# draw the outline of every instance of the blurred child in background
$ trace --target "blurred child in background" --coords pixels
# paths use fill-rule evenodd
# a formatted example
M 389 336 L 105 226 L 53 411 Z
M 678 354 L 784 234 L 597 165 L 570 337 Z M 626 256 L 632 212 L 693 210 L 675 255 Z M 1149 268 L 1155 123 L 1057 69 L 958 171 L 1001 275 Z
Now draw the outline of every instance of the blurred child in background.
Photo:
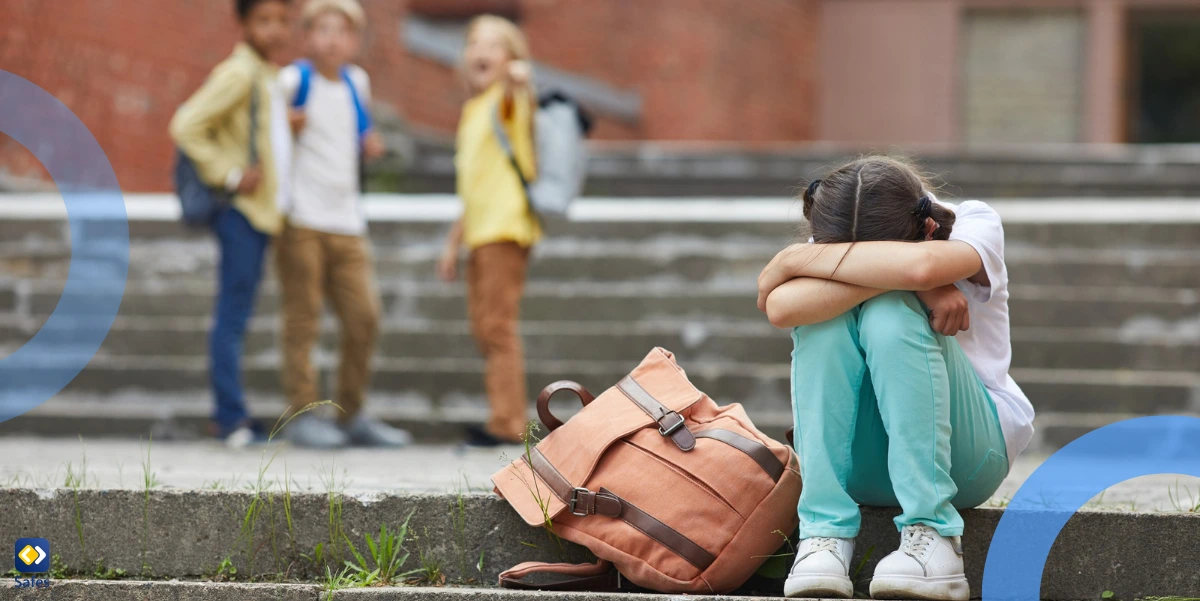
M 193 161 L 202 179 L 215 188 L 223 188 L 233 194 L 233 202 L 217 215 L 212 225 L 219 244 L 218 290 L 210 339 L 210 377 L 215 403 L 213 415 L 214 433 L 236 449 L 266 438 L 261 426 L 249 419 L 243 394 L 240 363 L 244 335 L 261 278 L 264 254 L 272 236 L 280 231 L 283 222 L 277 205 L 284 194 L 291 151 L 286 108 L 276 88 L 277 69 L 268 62 L 285 49 L 291 33 L 288 0 L 235 0 L 234 5 L 244 38 L 225 61 L 216 66 L 204 84 L 178 109 L 170 124 L 170 133 L 179 148 Z
M 463 107 L 456 140 L 457 192 L 463 203 L 463 214 L 450 231 L 437 269 L 441 278 L 451 282 L 456 276 L 459 247 L 465 243 L 469 251 L 466 279 L 468 290 L 468 311 L 474 337 L 486 362 L 485 387 L 492 413 L 485 426 L 469 428 L 466 442 L 474 447 L 521 443 L 527 426 L 527 398 L 523 352 L 518 328 L 519 310 L 530 250 L 542 235 L 538 221 L 530 209 L 519 176 L 493 132 L 493 120 L 498 111 L 526 181 L 536 179 L 532 124 L 535 107 L 527 40 L 514 23 L 502 18 L 488 15 L 475 18 L 469 25 L 461 70 L 471 97 Z
M 340 323 L 340 364 L 334 401 L 340 408 L 337 424 L 307 412 L 291 421 L 285 435 L 297 445 L 320 448 L 334 448 L 350 445 L 401 447 L 411 441 L 409 434 L 364 415 L 362 406 L 370 375 L 370 362 L 378 331 L 381 309 L 370 249 L 366 239 L 367 225 L 360 200 L 360 161 L 377 159 L 385 152 L 381 137 L 371 126 L 369 115 L 370 83 L 366 71 L 349 63 L 359 50 L 359 37 L 365 25 L 365 13 L 356 0 L 309 0 L 301 14 L 307 58 L 281 70 L 280 81 L 291 107 L 290 122 L 295 138 L 292 188 L 283 210 L 287 220 L 276 246 L 277 269 L 281 284 L 283 313 L 283 386 L 293 413 L 321 399 L 310 355 L 319 333 L 323 302 L 328 297 Z

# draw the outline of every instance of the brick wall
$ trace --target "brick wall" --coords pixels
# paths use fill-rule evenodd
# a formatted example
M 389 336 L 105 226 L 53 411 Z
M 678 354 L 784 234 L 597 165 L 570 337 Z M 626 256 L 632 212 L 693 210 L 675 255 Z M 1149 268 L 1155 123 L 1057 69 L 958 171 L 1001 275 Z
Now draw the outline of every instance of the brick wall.
M 799 140 L 812 138 L 812 65 L 815 4 L 814 0 L 454 0 L 445 2 L 411 0 L 424 16 L 459 17 L 484 7 L 518 16 L 540 61 L 641 93 L 645 105 L 641 122 L 633 126 L 602 118 L 596 133 L 600 139 L 727 140 L 739 141 Z M 230 0 L 5 0 L 0 3 L 0 68 L 19 74 L 55 94 L 86 123 L 110 157 L 124 190 L 167 190 L 172 147 L 165 131 L 172 113 L 238 39 Z M 409 0 L 362 0 L 371 22 L 361 63 L 372 73 L 376 100 L 416 125 L 449 135 L 456 125 L 463 94 L 451 69 L 405 53 L 400 27 L 411 6 Z M 17 176 L 43 173 L 30 154 L 0 134 L 0 170 Z

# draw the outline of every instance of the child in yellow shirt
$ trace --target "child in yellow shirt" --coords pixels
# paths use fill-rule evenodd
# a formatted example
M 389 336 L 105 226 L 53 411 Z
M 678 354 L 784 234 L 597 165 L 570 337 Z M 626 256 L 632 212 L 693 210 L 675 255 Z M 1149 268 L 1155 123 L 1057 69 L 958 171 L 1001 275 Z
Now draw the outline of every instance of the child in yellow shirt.
M 537 178 L 532 131 L 535 99 L 530 83 L 531 73 L 527 40 L 514 23 L 499 17 L 487 15 L 475 18 L 468 27 L 462 67 L 464 80 L 472 96 L 463 107 L 456 140 L 457 192 L 463 203 L 463 216 L 452 226 L 437 270 L 444 281 L 455 280 L 460 246 L 464 244 L 470 249 L 467 269 L 468 311 L 474 337 L 486 362 L 485 387 L 492 413 L 486 425 L 468 429 L 467 444 L 475 446 L 492 446 L 521 443 L 527 424 L 527 396 L 523 354 L 518 325 L 520 303 L 526 275 L 530 249 L 542 236 L 539 223 L 529 206 L 521 180 L 493 132 L 493 120 L 498 110 L 518 164 L 528 182 Z

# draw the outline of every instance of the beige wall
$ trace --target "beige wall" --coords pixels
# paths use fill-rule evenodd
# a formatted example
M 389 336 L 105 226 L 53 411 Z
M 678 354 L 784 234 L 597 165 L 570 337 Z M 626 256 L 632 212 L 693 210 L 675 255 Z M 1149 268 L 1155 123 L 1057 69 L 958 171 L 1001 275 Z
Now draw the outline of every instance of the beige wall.
M 961 140 L 967 144 L 1026 143 L 1069 143 L 1082 141 L 1082 109 L 1086 20 L 1083 11 L 1078 9 L 989 9 L 970 9 L 963 13 L 960 56 L 961 72 Z
M 965 106 L 964 54 L 968 51 L 964 23 L 967 14 L 984 10 L 1078 11 L 1080 17 L 1079 72 L 1071 84 L 1078 88 L 1074 140 L 1093 143 L 1125 143 L 1126 27 L 1128 10 L 1200 8 L 1200 0 L 821 0 L 817 64 L 817 139 L 885 148 L 889 145 L 956 144 L 967 141 Z
M 959 2 L 952 0 L 827 0 L 821 6 L 818 60 L 818 137 L 823 140 L 868 144 L 930 144 L 950 142 L 958 138 L 957 115 Z

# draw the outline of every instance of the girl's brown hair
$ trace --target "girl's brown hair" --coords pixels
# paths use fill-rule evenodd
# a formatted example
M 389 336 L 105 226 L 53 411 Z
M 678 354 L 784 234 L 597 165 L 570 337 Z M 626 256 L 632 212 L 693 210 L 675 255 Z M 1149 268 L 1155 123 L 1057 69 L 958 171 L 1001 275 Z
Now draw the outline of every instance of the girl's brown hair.
M 865 241 L 925 241 L 926 218 L 931 218 L 939 225 L 932 235 L 935 240 L 947 240 L 955 222 L 955 213 L 933 201 L 928 181 L 916 169 L 897 159 L 880 156 L 870 156 L 852 162 L 835 170 L 822 179 L 812 181 L 802 195 L 804 216 L 810 224 L 814 243 L 837 243 Z

